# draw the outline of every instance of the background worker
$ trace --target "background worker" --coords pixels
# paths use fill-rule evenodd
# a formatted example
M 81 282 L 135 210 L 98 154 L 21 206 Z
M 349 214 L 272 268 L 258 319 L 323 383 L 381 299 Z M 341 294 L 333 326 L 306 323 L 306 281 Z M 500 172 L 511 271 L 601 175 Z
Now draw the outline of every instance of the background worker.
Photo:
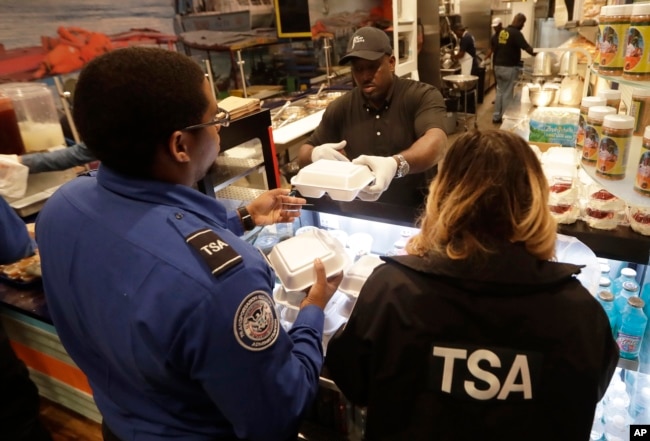
M 461 23 L 456 23 L 454 26 L 453 31 L 459 39 L 459 48 L 453 57 L 461 64 L 461 73 L 465 75 L 470 75 L 479 76 L 479 65 L 481 61 L 477 55 L 474 37 L 467 31 L 467 27 Z M 474 99 L 466 100 L 463 98 L 462 102 L 467 102 L 467 108 L 462 110 L 466 113 L 474 113 L 476 112 Z M 468 70 L 465 65 L 470 65 Z M 466 94 L 468 92 L 463 91 L 462 94 Z M 466 58 L 471 57 L 471 60 Z
M 220 149 L 219 131 L 230 122 L 228 113 L 219 108 L 200 66 L 188 57 L 177 52 L 148 47 L 130 47 L 109 52 L 90 61 L 80 73 L 74 95 L 74 119 L 82 139 L 101 163 L 97 171 L 63 184 L 46 203 L 36 221 L 45 295 L 54 324 L 65 350 L 87 376 L 103 420 L 104 440 L 215 440 L 284 441 L 296 437 L 301 419 L 315 398 L 322 364 L 323 310 L 343 276 L 326 279 L 323 263 L 314 263 L 315 282 L 308 292 L 289 334 L 280 325 L 272 296 L 275 274 L 259 251 L 238 236 L 256 226 L 295 220 L 305 199 L 288 196 L 289 189 L 271 189 L 235 212 L 229 212 L 221 202 L 192 188 L 213 166 Z
M 375 175 L 375 182 L 362 190 L 358 196 L 364 200 L 416 207 L 422 205 L 429 178 L 446 148 L 447 136 L 444 130 L 446 107 L 440 91 L 430 85 L 416 81 L 398 78 L 395 74 L 396 61 L 388 37 L 384 31 L 373 27 L 361 27 L 351 37 L 346 55 L 339 61 L 341 65 L 350 63 L 352 74 L 356 87 L 350 92 L 332 102 L 326 109 L 319 125 L 298 152 L 298 163 L 302 167 L 320 159 L 331 159 L 367 165 Z
M 492 61 L 492 57 L 495 53 L 497 48 L 498 42 L 498 36 L 500 32 L 503 28 L 501 18 L 497 17 L 492 20 L 491 26 L 494 32 L 490 39 L 490 46 L 483 62 L 484 65 Z
M 514 99 L 514 89 L 515 85 L 518 80 L 521 68 L 521 51 L 523 50 L 531 55 L 535 55 L 533 49 L 525 39 L 521 31 L 526 21 L 526 16 L 521 13 L 517 13 L 513 19 L 512 23 L 498 33 L 497 42 L 494 59 L 494 69 L 496 80 L 496 91 L 495 106 L 493 114 L 492 122 L 496 124 L 501 124 L 503 115 L 507 108 Z

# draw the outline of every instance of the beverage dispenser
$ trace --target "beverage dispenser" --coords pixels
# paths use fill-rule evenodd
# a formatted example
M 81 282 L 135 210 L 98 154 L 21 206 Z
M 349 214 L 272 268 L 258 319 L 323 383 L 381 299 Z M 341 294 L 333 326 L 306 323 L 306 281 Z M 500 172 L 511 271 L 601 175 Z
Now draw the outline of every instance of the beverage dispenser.
M 63 132 L 55 105 L 53 95 L 47 86 L 42 83 L 9 83 L 0 86 L 0 94 L 4 94 L 12 100 L 25 152 L 43 151 L 56 146 L 66 146 Z

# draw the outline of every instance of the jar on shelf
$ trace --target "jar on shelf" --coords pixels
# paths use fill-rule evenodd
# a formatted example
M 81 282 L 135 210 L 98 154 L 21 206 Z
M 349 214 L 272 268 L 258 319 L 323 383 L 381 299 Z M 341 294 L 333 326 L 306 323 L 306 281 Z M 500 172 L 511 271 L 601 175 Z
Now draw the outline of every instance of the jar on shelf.
M 593 106 L 588 109 L 587 118 L 585 128 L 585 135 L 583 141 L 581 162 L 586 165 L 595 166 L 597 162 L 599 142 L 602 137 L 602 128 L 604 117 L 607 115 L 617 114 L 617 110 L 613 107 L 605 106 Z
M 642 136 L 646 126 L 650 125 L 650 88 L 642 87 L 632 87 L 631 94 L 631 100 L 628 114 L 635 118 L 634 135 Z
M 598 154 L 596 166 L 596 174 L 602 178 L 612 180 L 621 180 L 625 178 L 626 166 L 633 134 L 635 120 L 632 116 L 626 115 L 611 114 L 605 116 L 603 120 L 602 135 L 598 147 Z
M 599 20 L 600 42 L 600 57 L 598 71 L 601 75 L 619 76 L 623 74 L 625 47 L 625 40 L 630 24 L 630 18 L 633 5 L 611 5 L 601 7 Z
M 618 113 L 620 113 L 621 95 L 621 91 L 617 89 L 605 89 L 598 92 L 596 96 L 602 97 L 606 99 L 606 104 L 604 105 L 617 109 Z
M 582 150 L 584 142 L 586 121 L 589 107 L 598 106 L 605 106 L 607 102 L 606 98 L 597 96 L 588 96 L 582 98 L 580 108 L 580 112 L 576 137 L 576 149 Z
M 623 74 L 624 79 L 644 81 L 650 79 L 650 60 L 647 58 L 650 53 L 650 47 L 647 46 L 650 41 L 650 3 L 639 3 L 633 5 L 630 18 L 630 24 L 625 42 L 625 56 Z
M 642 140 L 642 143 L 638 160 L 638 166 L 636 170 L 636 175 L 634 185 L 634 189 L 636 192 L 645 196 L 650 196 L 650 125 L 646 126 Z

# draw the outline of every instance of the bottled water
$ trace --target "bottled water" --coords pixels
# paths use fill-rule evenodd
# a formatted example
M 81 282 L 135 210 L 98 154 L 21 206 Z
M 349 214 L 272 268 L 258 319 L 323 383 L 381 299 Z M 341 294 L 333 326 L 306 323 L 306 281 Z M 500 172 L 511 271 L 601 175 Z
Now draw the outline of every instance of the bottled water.
M 620 357 L 628 359 L 635 359 L 639 354 L 643 337 L 647 323 L 647 318 L 643 311 L 644 302 L 638 297 L 630 297 L 628 300 L 628 307 L 622 312 L 621 319 L 617 340 L 620 351 Z
M 612 293 L 607 290 L 603 290 L 601 289 L 598 294 L 597 299 L 607 314 L 612 332 L 613 337 L 617 337 L 619 314 L 614 301 L 614 297 Z
M 628 428 L 632 420 L 629 415 L 628 410 L 630 403 L 630 399 L 626 389 L 626 385 L 621 378 L 620 371 L 617 367 L 617 372 L 613 377 L 603 399 L 603 424 L 604 439 L 608 441 L 624 441 L 628 440 Z
M 607 286 L 611 286 L 610 270 L 611 271 L 610 265 L 607 263 L 600 263 L 600 270 L 601 274 L 600 275 L 601 279 L 601 283 L 602 283 L 604 279 L 608 281 L 610 285 Z
M 613 414 L 615 415 L 606 416 L 605 419 L 604 430 L 605 440 L 610 441 L 629 441 L 629 419 L 626 414 Z
M 599 402 L 596 407 L 594 417 L 592 428 L 590 435 L 590 441 L 598 441 L 602 440 L 604 433 L 604 421 L 603 417 L 604 415 L 604 411 L 602 402 Z
M 624 281 L 622 287 L 619 293 L 615 298 L 615 302 L 619 315 L 623 315 L 627 307 L 628 299 L 638 295 L 638 284 L 628 281 Z
M 611 290 L 615 297 L 617 297 L 622 288 L 623 282 L 631 282 L 636 285 L 638 291 L 638 284 L 636 280 L 636 276 L 637 274 L 635 270 L 631 268 L 628 267 L 621 269 L 621 275 L 613 281 L 611 286 Z

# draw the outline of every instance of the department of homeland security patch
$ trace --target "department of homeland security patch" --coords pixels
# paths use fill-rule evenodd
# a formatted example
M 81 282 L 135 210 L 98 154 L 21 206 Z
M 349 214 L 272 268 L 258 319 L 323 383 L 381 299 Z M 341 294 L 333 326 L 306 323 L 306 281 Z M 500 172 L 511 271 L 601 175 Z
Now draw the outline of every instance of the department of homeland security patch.
M 245 298 L 238 307 L 234 320 L 234 330 L 235 336 L 240 345 L 246 349 L 253 351 L 260 351 L 269 347 L 277 340 L 279 333 L 279 323 L 274 306 L 270 297 L 262 291 L 254 291 Z

